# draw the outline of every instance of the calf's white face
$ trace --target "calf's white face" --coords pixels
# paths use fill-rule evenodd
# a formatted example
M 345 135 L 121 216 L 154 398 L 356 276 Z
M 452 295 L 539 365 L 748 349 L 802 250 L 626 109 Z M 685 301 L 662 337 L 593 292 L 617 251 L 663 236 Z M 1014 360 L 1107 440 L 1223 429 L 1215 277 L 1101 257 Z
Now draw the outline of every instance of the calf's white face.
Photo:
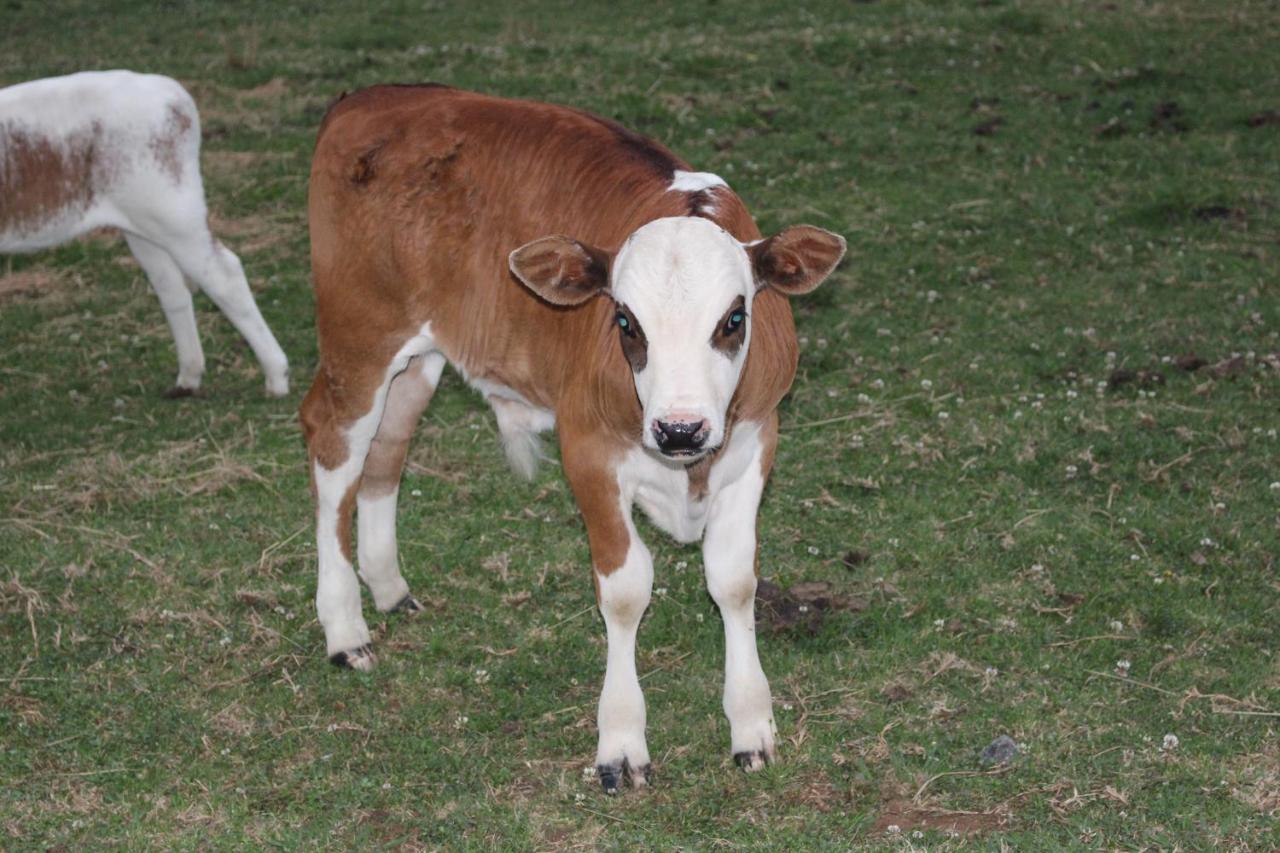
M 644 413 L 643 443 L 648 449 L 675 457 L 696 457 L 719 446 L 724 436 L 726 411 L 740 377 L 750 339 L 750 309 L 756 286 L 746 250 L 738 241 L 709 220 L 694 217 L 656 219 L 636 231 L 621 248 L 613 264 L 610 291 L 615 304 L 620 343 L 633 372 L 637 395 Z
M 542 238 L 511 252 L 510 269 L 526 286 L 551 303 L 564 306 L 579 305 L 598 295 L 612 299 L 620 349 L 631 369 L 643 416 L 642 443 L 651 451 L 688 463 L 717 448 L 725 438 L 726 413 L 745 364 L 751 336 L 751 311 L 754 295 L 765 286 L 792 296 L 811 291 L 832 271 L 844 253 L 845 241 L 837 235 L 811 226 L 793 226 L 768 239 L 744 245 L 710 220 L 699 217 L 673 217 L 651 221 L 634 232 L 615 255 L 562 236 Z

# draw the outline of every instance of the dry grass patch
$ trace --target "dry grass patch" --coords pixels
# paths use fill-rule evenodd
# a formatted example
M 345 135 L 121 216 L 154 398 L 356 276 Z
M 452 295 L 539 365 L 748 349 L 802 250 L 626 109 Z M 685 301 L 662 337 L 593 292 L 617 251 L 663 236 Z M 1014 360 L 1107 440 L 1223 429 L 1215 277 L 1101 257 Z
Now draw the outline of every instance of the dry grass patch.
M 39 301 L 43 303 L 63 303 L 69 300 L 78 282 L 78 278 L 63 270 L 40 267 L 0 274 L 0 303 L 22 301 Z

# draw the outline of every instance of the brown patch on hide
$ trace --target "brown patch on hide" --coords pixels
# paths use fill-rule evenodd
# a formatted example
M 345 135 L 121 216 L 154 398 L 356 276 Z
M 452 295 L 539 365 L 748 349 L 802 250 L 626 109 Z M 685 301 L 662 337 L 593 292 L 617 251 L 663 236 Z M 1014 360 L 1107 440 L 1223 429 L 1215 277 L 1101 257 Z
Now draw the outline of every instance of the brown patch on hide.
M 194 124 L 192 117 L 186 113 L 181 103 L 175 102 L 168 105 L 164 123 L 148 142 L 149 148 L 158 165 L 176 184 L 180 184 L 183 176 L 183 143 Z
M 107 174 L 107 158 L 101 148 L 102 127 L 97 122 L 63 139 L 53 139 L 38 133 L 28 133 L 15 121 L 0 123 L 0 185 L 0 233 L 31 234 L 64 211 L 80 212 L 88 208 L 101 188 L 99 183 Z
M 560 427 L 563 467 L 586 527 L 594 572 L 603 576 L 611 574 L 624 564 L 630 545 L 630 536 L 621 505 L 621 497 L 616 475 L 616 466 L 621 456 L 621 449 L 613 446 L 596 431 L 582 431 L 574 424 L 564 424 Z

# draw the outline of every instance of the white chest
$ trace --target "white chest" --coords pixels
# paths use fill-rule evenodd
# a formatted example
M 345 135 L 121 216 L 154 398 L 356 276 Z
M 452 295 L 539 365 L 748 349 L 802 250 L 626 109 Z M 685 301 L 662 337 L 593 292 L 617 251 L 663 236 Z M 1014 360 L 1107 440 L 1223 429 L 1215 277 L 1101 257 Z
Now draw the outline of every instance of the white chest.
M 728 443 L 717 455 L 704 484 L 691 477 L 687 466 L 663 459 L 653 452 L 640 448 L 632 449 L 618 471 L 619 486 L 625 503 L 638 505 L 654 523 L 678 541 L 685 543 L 698 541 L 703 535 L 709 513 L 720 491 L 743 476 L 756 456 L 760 438 L 760 424 L 740 423 L 734 427 Z

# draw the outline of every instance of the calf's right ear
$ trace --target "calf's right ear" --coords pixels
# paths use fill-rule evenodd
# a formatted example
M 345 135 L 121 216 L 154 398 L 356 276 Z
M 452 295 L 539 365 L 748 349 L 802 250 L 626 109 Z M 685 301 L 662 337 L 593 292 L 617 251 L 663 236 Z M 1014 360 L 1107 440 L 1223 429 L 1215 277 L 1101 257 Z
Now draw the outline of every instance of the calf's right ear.
M 594 296 L 608 293 L 609 272 L 612 259 L 609 253 L 565 236 L 550 236 L 535 240 L 513 251 L 509 257 L 509 266 L 513 274 L 534 293 L 551 304 L 568 307 L 582 304 Z

